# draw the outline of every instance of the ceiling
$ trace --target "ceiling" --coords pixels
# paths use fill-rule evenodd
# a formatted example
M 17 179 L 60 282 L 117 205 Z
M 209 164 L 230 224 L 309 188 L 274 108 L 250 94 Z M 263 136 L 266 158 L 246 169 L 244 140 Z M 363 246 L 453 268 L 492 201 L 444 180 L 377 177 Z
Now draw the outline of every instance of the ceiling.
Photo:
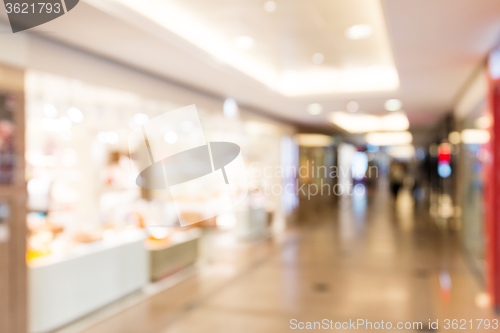
M 384 102 L 392 97 L 400 99 L 412 127 L 428 127 L 451 110 L 465 84 L 493 46 L 500 31 L 500 1 L 496 0 L 328 0 L 277 0 L 277 10 L 271 13 L 263 10 L 264 1 L 246 0 L 140 0 L 85 0 L 68 14 L 35 29 L 57 31 L 48 37 L 82 49 L 221 97 L 232 97 L 241 105 L 308 126 L 331 127 L 327 120 L 329 112 L 345 110 L 347 102 L 353 100 L 359 102 L 361 112 L 385 115 Z M 376 68 L 394 69 L 396 81 L 381 87 L 371 86 L 359 91 L 349 89 L 347 81 L 339 80 L 342 84 L 320 81 L 326 75 L 359 72 Z M 167 4 L 187 16 L 178 16 L 178 26 L 172 26 L 170 20 L 162 21 L 162 15 L 154 16 L 150 9 L 137 8 L 138 3 L 161 7 Z M 363 40 L 350 40 L 343 35 L 347 26 L 366 23 L 373 26 L 373 35 Z M 234 45 L 234 39 L 239 36 L 252 36 L 255 46 L 248 50 L 243 50 Z M 283 77 L 290 79 L 290 74 L 309 84 L 289 89 L 283 86 Z M 323 114 L 314 116 L 307 113 L 309 103 L 322 103 Z M 311 61 L 312 54 L 319 52 L 324 55 L 324 62 L 318 65 Z M 181 32 L 175 30 L 185 25 L 184 18 L 193 31 Z M 222 47 L 217 51 L 209 48 L 216 44 Z M 358 77 L 361 82 L 370 81 L 365 77 Z
M 277 8 L 271 13 L 264 10 L 263 1 L 247 0 L 230 1 L 224 0 L 211 1 L 189 0 L 114 0 L 118 4 L 136 12 L 180 36 L 194 45 L 273 90 L 286 96 L 302 96 L 349 92 L 372 91 L 391 91 L 397 89 L 399 84 L 390 49 L 381 6 L 379 0 L 329 0 L 309 1 L 295 0 L 272 2 Z M 345 29 L 361 23 L 368 26 L 370 38 L 353 40 L 345 37 Z M 311 59 L 316 54 L 322 58 L 315 64 Z M 92 0 L 99 7 L 102 1 Z

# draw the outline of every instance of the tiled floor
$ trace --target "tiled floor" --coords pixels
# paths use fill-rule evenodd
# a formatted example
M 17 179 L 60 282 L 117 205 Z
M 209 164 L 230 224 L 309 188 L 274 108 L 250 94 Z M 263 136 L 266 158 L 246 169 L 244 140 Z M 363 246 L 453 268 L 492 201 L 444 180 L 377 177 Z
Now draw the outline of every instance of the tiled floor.
M 477 307 L 475 298 L 482 291 L 479 281 L 470 271 L 460 248 L 457 234 L 437 228 L 428 218 L 427 209 L 420 207 L 414 208 L 410 198 L 402 194 L 395 205 L 384 191 L 368 198 L 363 196 L 343 199 L 320 213 L 311 213 L 301 227 L 288 232 L 281 243 L 268 242 L 250 247 L 220 249 L 220 254 L 214 257 L 209 268 L 202 270 L 200 274 L 89 329 L 86 333 L 142 332 L 183 333 L 209 332 L 226 333 L 267 332 L 272 333 L 291 332 L 290 320 L 295 319 L 299 322 L 312 322 L 327 319 L 340 322 L 361 319 L 373 322 L 423 322 L 425 332 L 429 320 L 439 320 L 439 332 L 452 331 L 444 329 L 444 319 L 474 319 L 495 318 L 491 310 Z M 464 331 L 490 332 L 491 330 L 473 328 Z M 448 275 L 451 281 L 451 289 L 447 291 Z

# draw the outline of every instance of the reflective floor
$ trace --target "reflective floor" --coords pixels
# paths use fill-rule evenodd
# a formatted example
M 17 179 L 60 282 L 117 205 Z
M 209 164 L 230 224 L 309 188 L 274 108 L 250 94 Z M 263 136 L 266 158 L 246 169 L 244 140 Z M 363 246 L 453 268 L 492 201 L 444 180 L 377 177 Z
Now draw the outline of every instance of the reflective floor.
M 454 331 L 445 329 L 445 319 L 495 319 L 492 309 L 483 306 L 481 279 L 474 275 L 459 244 L 459 233 L 440 228 L 428 217 L 429 208 L 416 206 L 408 193 L 402 192 L 395 203 L 386 191 L 378 190 L 374 195 L 342 198 L 336 204 L 334 200 L 322 204 L 323 209 L 313 209 L 300 226 L 288 232 L 283 240 L 229 248 L 221 247 L 207 269 L 202 269 L 201 273 L 84 331 L 89 333 L 132 332 L 232 332 L 291 332 L 291 319 L 306 323 L 326 319 L 338 322 L 361 319 L 373 322 L 423 322 L 422 331 Z M 429 319 L 433 322 L 439 321 L 439 330 L 428 328 Z M 472 331 L 490 331 L 475 326 Z

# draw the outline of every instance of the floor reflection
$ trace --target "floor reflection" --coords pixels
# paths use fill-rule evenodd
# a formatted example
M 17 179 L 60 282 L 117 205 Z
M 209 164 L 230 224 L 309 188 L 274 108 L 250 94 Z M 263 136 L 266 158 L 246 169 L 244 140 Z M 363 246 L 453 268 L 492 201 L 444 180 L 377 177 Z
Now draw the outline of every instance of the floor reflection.
M 416 208 L 411 191 L 403 190 L 394 201 L 383 187 L 362 195 L 340 197 L 335 203 L 324 205 L 324 212 L 315 215 L 314 220 L 288 232 L 283 243 L 268 242 L 242 249 L 224 257 L 224 266 L 217 262 L 216 257 L 206 269 L 213 274 L 201 274 L 87 330 L 88 333 L 108 332 L 163 332 L 167 333 L 188 332 L 229 332 L 290 332 L 290 319 L 301 321 L 320 321 L 325 318 L 337 321 L 348 321 L 360 318 L 372 321 L 422 321 L 425 327 L 429 320 L 491 318 L 495 317 L 493 311 L 486 306 L 481 287 L 467 266 L 455 234 L 447 232 L 437 227 L 426 210 Z

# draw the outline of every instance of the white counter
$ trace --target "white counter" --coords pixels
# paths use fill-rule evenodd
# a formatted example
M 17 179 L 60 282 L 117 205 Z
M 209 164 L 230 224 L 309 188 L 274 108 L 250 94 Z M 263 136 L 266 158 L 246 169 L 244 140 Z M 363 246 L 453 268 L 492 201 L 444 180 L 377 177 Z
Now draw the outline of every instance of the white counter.
M 198 229 L 192 229 L 187 231 L 174 233 L 170 238 L 169 241 L 162 244 L 157 242 L 146 242 L 146 247 L 149 253 L 150 263 L 150 273 L 151 281 L 154 282 L 158 281 L 195 264 L 198 260 L 199 244 L 199 240 L 201 236 L 201 231 Z
M 30 332 L 36 333 L 47 332 L 63 326 L 143 287 L 148 283 L 149 277 L 148 253 L 144 246 L 144 233 L 140 231 L 124 233 L 111 240 L 104 240 L 76 247 L 69 252 L 59 255 L 51 255 L 30 261 L 29 266 L 29 308 Z

